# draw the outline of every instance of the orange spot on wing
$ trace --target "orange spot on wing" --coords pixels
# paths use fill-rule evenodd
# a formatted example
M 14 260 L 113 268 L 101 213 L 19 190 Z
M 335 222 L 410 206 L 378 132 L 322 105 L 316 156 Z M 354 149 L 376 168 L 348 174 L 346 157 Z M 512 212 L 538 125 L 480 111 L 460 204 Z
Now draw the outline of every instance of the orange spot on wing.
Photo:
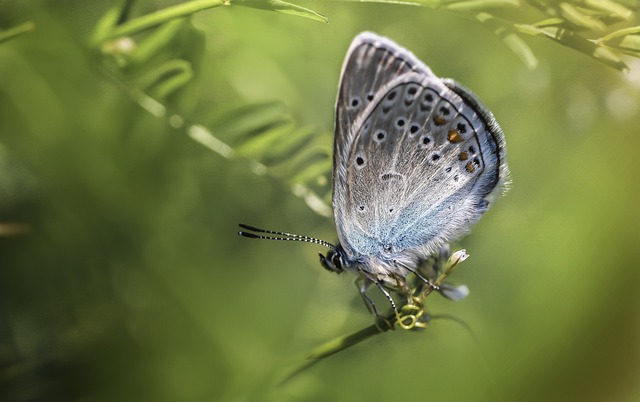
M 449 142 L 454 143 L 459 143 L 463 141 L 464 140 L 460 134 L 455 130 L 449 130 L 448 134 L 448 138 Z
M 446 124 L 447 120 L 443 117 L 439 115 L 436 115 L 433 119 L 434 123 L 438 126 L 442 126 L 442 125 Z
M 472 162 L 468 162 L 466 165 L 466 170 L 471 173 L 473 173 L 475 171 L 475 167 L 473 166 Z
M 459 153 L 459 160 L 463 161 L 468 159 L 468 153 L 466 151 Z

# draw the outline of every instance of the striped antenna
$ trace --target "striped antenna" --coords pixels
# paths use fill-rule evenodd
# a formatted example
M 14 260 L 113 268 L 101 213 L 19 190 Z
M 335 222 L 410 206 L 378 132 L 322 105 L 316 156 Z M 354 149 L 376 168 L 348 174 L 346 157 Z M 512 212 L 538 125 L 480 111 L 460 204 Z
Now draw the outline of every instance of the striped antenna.
M 318 244 L 326 247 L 334 251 L 336 250 L 336 246 L 332 244 L 322 240 L 311 237 L 289 233 L 269 230 L 262 229 L 243 224 L 239 224 L 240 227 L 251 232 L 239 231 L 239 235 L 249 238 L 273 240 L 294 241 Z M 255 233 L 265 233 L 271 235 L 277 235 L 275 236 L 261 235 Z

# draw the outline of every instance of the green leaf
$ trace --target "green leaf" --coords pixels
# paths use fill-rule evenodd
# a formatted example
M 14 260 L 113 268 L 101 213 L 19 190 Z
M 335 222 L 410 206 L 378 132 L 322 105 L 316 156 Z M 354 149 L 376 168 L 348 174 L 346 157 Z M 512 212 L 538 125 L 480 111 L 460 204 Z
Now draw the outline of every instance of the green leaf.
M 538 36 L 552 40 L 562 45 L 573 49 L 590 56 L 604 63 L 621 71 L 628 71 L 628 66 L 622 60 L 609 49 L 599 45 L 596 41 L 589 40 L 567 29 L 559 28 L 540 28 L 530 25 L 516 25 L 521 32 Z
M 629 21 L 633 19 L 634 14 L 633 11 L 627 8 L 621 4 L 614 1 L 606 0 L 584 0 L 584 5 L 585 5 L 593 9 L 605 12 L 609 15 L 620 18 L 620 19 Z
M 130 54 L 129 59 L 130 64 L 133 66 L 141 65 L 149 61 L 151 58 L 159 53 L 168 46 L 181 30 L 185 29 L 187 24 L 188 18 L 179 18 L 164 24 L 147 36 L 143 40 L 138 42 L 135 51 Z
M 132 0 L 120 0 L 103 15 L 97 22 L 91 36 L 91 44 L 95 47 L 104 41 L 108 37 L 110 32 L 117 26 L 120 21 L 124 20 L 132 4 Z
M 640 32 L 640 26 L 633 26 L 635 27 L 631 27 L 618 30 L 611 33 L 603 37 L 598 40 L 600 42 L 607 42 L 617 38 L 623 37 L 627 35 L 634 34 L 639 34 Z
M 446 4 L 442 7 L 444 8 L 457 11 L 466 12 L 483 10 L 495 8 L 513 8 L 517 7 L 521 5 L 519 0 L 466 0 L 464 1 L 458 1 Z
M 622 40 L 617 48 L 626 53 L 640 58 L 640 35 L 626 35 Z
M 528 69 L 534 69 L 538 63 L 537 59 L 530 48 L 514 31 L 511 24 L 502 19 L 495 17 L 488 13 L 483 12 L 476 15 L 476 19 L 485 25 L 504 41 L 504 42 L 520 59 Z
M 377 325 L 372 325 L 352 334 L 336 338 L 316 348 L 308 358 L 309 359 L 320 359 L 325 358 L 357 344 L 375 335 L 377 335 L 383 332 Z
M 226 0 L 194 0 L 165 8 L 137 18 L 128 21 L 115 27 L 99 39 L 103 41 L 109 39 L 131 35 L 168 22 L 177 18 L 181 18 L 189 16 L 199 11 L 220 6 L 227 5 Z
M 570 22 L 576 25 L 598 32 L 603 32 L 606 28 L 606 24 L 591 16 L 585 14 L 577 7 L 567 2 L 560 3 L 560 9 L 562 16 Z
M 179 80 L 187 82 L 193 75 L 191 64 L 185 60 L 170 60 L 148 71 L 136 81 L 136 83 L 140 90 L 147 91 L 152 87 L 162 85 L 162 83 L 171 77 L 181 76 L 183 77 Z M 164 95 L 156 94 L 157 97 L 161 98 L 165 97 L 167 93 L 162 94 Z M 166 89 L 162 92 L 166 92 Z
M 524 40 L 514 33 L 510 33 L 503 36 L 502 38 L 505 43 L 519 58 L 525 65 L 530 71 L 536 68 L 538 64 L 538 61 L 530 47 L 524 42 Z
M 312 10 L 290 3 L 280 0 L 232 0 L 230 4 L 246 7 L 270 11 L 273 11 L 296 16 L 302 17 L 321 22 L 328 23 L 328 18 Z

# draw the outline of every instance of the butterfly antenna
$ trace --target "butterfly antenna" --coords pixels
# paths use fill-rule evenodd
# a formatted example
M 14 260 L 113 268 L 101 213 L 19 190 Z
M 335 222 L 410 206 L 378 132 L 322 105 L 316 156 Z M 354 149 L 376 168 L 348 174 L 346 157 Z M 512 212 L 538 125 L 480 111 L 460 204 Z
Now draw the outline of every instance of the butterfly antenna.
M 332 250 L 336 251 L 336 246 L 328 242 L 318 239 L 312 237 L 277 231 L 262 229 L 240 223 L 239 226 L 248 231 L 239 231 L 238 234 L 245 237 L 259 239 L 275 240 L 292 241 L 305 242 L 317 244 L 324 246 Z M 269 235 L 255 234 L 257 233 L 265 233 Z M 270 235 L 277 235 L 275 236 L 268 236 Z

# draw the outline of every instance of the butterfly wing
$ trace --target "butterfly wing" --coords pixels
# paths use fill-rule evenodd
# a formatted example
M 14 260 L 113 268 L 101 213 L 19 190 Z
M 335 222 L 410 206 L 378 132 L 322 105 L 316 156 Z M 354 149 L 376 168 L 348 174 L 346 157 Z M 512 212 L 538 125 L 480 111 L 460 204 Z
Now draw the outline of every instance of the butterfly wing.
M 340 242 L 351 260 L 367 257 L 390 258 L 407 253 L 424 258 L 443 243 L 463 234 L 488 207 L 490 196 L 506 175 L 504 139 L 502 133 L 491 115 L 471 92 L 453 81 L 439 79 L 411 53 L 388 40 L 368 32 L 356 37 L 346 58 L 336 106 L 336 129 L 334 147 L 334 184 L 333 207 Z

